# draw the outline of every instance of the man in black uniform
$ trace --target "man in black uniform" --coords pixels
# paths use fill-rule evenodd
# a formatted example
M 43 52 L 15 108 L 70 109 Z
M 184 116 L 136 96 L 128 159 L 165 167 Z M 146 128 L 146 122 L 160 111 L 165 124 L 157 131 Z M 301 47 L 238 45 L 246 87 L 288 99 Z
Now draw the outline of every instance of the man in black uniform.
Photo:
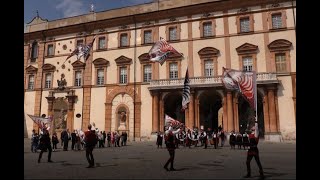
M 248 150 L 246 163 L 247 167 L 247 175 L 244 177 L 248 178 L 251 177 L 251 170 L 250 163 L 253 157 L 254 157 L 257 164 L 259 168 L 260 177 L 263 178 L 264 176 L 262 167 L 259 156 L 259 152 L 257 147 L 259 140 L 258 128 L 258 124 L 256 120 L 255 122 L 255 126 L 251 128 L 252 133 L 249 135 L 249 139 L 250 143 L 249 144 L 249 148 Z
M 40 147 L 41 151 L 38 158 L 38 162 L 39 164 L 42 157 L 43 152 L 47 150 L 47 148 L 49 152 L 48 153 L 48 162 L 54 162 L 52 161 L 51 160 L 51 155 L 52 151 L 51 142 L 48 130 L 44 128 L 43 131 L 43 133 L 41 137 L 40 138 Z
M 165 168 L 168 172 L 169 171 L 168 167 L 167 167 L 171 161 L 170 171 L 175 171 L 174 167 L 173 166 L 175 154 L 175 147 L 176 149 L 175 140 L 175 134 L 180 133 L 178 132 L 182 129 L 181 128 L 175 131 L 172 131 L 172 127 L 168 127 L 170 128 L 165 132 L 165 141 L 167 149 L 169 153 L 170 157 L 164 166 L 164 170 Z

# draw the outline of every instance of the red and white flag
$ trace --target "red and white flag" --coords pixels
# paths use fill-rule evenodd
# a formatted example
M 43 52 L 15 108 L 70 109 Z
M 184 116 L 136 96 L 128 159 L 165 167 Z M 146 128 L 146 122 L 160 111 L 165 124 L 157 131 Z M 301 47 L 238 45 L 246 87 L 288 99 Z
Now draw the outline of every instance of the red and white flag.
M 165 126 L 171 126 L 172 128 L 176 128 L 182 125 L 184 124 L 180 122 L 179 121 L 174 119 L 167 115 L 165 115 Z
M 256 72 L 254 71 L 240 71 L 232 69 L 223 68 L 223 73 L 222 82 L 226 89 L 233 90 L 235 90 L 241 93 L 245 99 L 249 102 L 250 106 L 255 110 L 256 110 L 256 82 Z
M 52 116 L 50 116 L 47 118 L 40 117 L 32 115 L 27 114 L 38 126 L 40 129 L 44 129 L 44 128 L 48 130 L 50 129 L 51 124 L 53 120 Z

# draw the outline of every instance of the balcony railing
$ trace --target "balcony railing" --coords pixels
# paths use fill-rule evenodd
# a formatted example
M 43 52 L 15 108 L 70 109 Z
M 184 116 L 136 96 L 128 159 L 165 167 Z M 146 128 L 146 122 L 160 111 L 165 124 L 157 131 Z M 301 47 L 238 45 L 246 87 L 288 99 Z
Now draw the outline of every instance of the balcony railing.
M 155 89 L 169 89 L 182 88 L 184 83 L 184 78 L 179 78 L 181 79 L 169 79 L 151 80 L 149 88 L 150 90 Z M 222 86 L 221 77 L 223 76 L 216 76 L 214 77 L 194 77 L 190 78 L 190 86 L 193 87 L 213 87 Z M 258 73 L 257 76 L 257 84 L 263 84 L 278 83 L 278 81 L 276 73 Z

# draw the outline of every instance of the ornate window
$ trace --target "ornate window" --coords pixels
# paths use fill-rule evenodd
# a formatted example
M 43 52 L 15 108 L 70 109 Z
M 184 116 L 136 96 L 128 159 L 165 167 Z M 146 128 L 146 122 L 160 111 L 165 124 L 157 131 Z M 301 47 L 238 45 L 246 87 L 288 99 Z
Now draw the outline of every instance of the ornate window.
M 268 19 L 269 25 L 269 29 L 275 30 L 276 29 L 286 28 L 286 11 L 282 10 L 283 11 L 278 11 L 270 12 L 269 15 Z
M 31 75 L 29 75 L 28 85 L 28 89 L 31 90 L 35 89 L 34 88 L 35 77 L 32 73 Z
M 276 72 L 282 73 L 285 72 L 291 72 L 290 56 L 290 52 L 292 45 L 293 44 L 289 41 L 284 39 L 279 39 L 272 42 L 268 45 L 268 47 L 270 51 L 270 56 L 272 67 L 271 71 Z
M 257 71 L 257 58 L 258 46 L 252 44 L 246 43 L 236 48 L 236 50 L 239 56 L 239 70 L 248 71 Z
M 128 34 L 126 33 L 124 33 L 120 35 L 120 47 L 124 47 L 129 46 L 128 39 Z
M 96 85 L 100 85 L 100 86 L 105 84 L 106 82 L 106 69 L 109 64 L 109 61 L 106 60 L 102 58 L 99 58 L 95 60 L 94 59 L 93 63 L 95 67 L 96 75 Z
M 35 67 L 31 65 L 27 67 L 26 70 L 26 79 L 25 88 L 28 90 L 32 90 L 35 88 L 36 76 L 37 72 L 37 68 L 35 68 Z
M 166 27 L 166 40 L 169 41 L 176 41 L 180 39 L 180 37 L 181 25 L 179 24 L 175 25 L 170 25 Z
M 82 72 L 80 71 L 76 71 L 75 74 L 75 84 L 74 85 L 79 87 L 80 86 L 82 85 Z
M 214 65 L 213 64 L 213 60 L 211 59 L 206 59 L 208 60 L 204 60 L 204 66 L 205 76 L 208 77 L 212 77 L 214 73 L 213 70 Z
M 215 36 L 215 20 L 213 19 L 209 20 L 200 21 L 200 37 L 204 38 L 205 37 L 210 37 Z
M 211 47 L 206 47 L 202 49 L 198 52 L 201 62 L 201 76 L 210 77 L 219 75 L 218 74 L 218 63 L 217 58 L 220 52 L 218 49 Z
M 43 72 L 44 78 L 43 82 L 44 86 L 45 89 L 49 89 L 52 88 L 53 84 L 53 75 L 55 70 L 55 66 L 54 66 L 50 64 L 44 64 L 42 68 Z
M 52 80 L 52 74 L 51 73 L 47 73 L 46 75 L 45 73 L 45 88 L 51 88 Z
M 152 31 L 151 30 L 147 30 L 145 31 L 144 32 L 144 37 L 143 35 L 144 39 L 144 42 L 142 43 L 147 44 L 154 42 L 152 40 Z
M 80 45 L 84 44 L 84 40 L 82 39 L 78 39 L 76 42 L 76 46 L 80 46 Z
M 103 37 L 99 37 L 98 42 L 98 48 L 97 49 L 99 50 L 107 48 L 106 47 L 106 39 L 103 35 Z
M 85 67 L 85 63 L 84 63 L 79 60 L 78 60 L 73 63 L 72 63 L 74 74 L 74 86 L 79 87 L 83 85 L 83 74 Z
M 38 56 L 38 44 L 35 40 L 32 44 L 31 51 L 31 58 L 30 62 L 36 62 L 36 60 Z
M 169 79 L 177 79 L 178 77 L 178 64 L 175 62 L 171 62 L 173 63 L 169 63 L 169 70 L 170 74 L 169 75 Z
M 152 78 L 152 69 L 151 65 L 145 65 L 143 66 L 144 70 L 144 77 L 143 82 L 150 82 Z
M 150 82 L 153 78 L 153 64 L 155 63 L 150 63 L 149 58 L 149 57 L 148 53 L 145 53 L 143 54 L 138 57 L 140 61 L 141 67 L 141 73 L 142 81 L 145 82 Z
M 253 69 L 253 65 L 252 56 L 246 56 L 242 58 L 243 63 L 242 63 L 243 65 L 243 69 L 242 67 L 243 71 L 252 71 Z
M 130 76 L 130 64 L 132 63 L 132 59 L 129 58 L 124 56 L 121 56 L 116 59 L 115 58 L 116 65 L 117 63 L 118 75 L 118 82 L 121 84 L 125 84 L 129 83 Z
M 47 56 L 54 56 L 54 44 L 48 44 L 47 47 Z
M 237 16 L 237 29 L 238 33 L 244 33 L 253 32 L 254 30 L 254 23 L 253 14 L 249 14 L 251 15 L 243 15 Z

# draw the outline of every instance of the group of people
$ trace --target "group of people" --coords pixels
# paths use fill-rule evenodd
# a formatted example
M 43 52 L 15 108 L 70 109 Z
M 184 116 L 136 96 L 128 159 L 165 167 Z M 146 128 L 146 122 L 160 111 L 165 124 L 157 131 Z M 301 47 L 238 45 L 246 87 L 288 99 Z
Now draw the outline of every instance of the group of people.
M 182 145 L 182 146 L 191 148 L 191 146 L 197 147 L 199 143 L 206 149 L 209 143 L 214 146 L 215 150 L 218 147 L 220 142 L 221 142 L 220 146 L 223 147 L 225 142 L 226 136 L 221 126 L 219 126 L 219 128 L 212 131 L 209 127 L 207 131 L 201 129 L 199 133 L 197 129 L 193 130 L 187 129 L 188 130 L 181 129 L 181 131 L 177 132 L 174 137 L 175 141 L 175 147 L 178 148 Z M 158 148 L 162 148 L 163 140 L 164 136 L 162 132 L 159 131 L 157 134 L 157 144 Z
M 100 148 L 105 147 L 105 143 L 107 139 L 107 146 L 109 147 L 113 146 L 116 147 L 126 146 L 128 134 L 124 131 L 120 136 L 119 132 L 111 132 L 105 133 L 105 131 L 100 131 L 96 128 L 92 128 L 90 123 L 86 132 L 74 130 L 71 134 L 69 129 L 63 130 L 61 133 L 61 145 L 64 151 L 68 151 L 69 140 L 71 143 L 71 150 L 81 150 L 85 149 L 86 153 L 86 157 L 89 164 L 88 168 L 94 167 L 94 160 L 92 152 L 94 147 L 98 147 Z M 56 132 L 53 133 L 52 138 L 50 138 L 49 131 L 46 128 L 40 129 L 40 135 L 33 130 L 31 140 L 31 152 L 37 152 L 37 150 L 41 150 L 38 159 L 38 163 L 40 163 L 42 156 L 43 152 L 48 152 L 48 162 L 52 162 L 51 157 L 51 153 L 57 149 L 57 144 L 59 144 L 59 140 Z
M 164 137 L 165 141 L 166 147 L 169 153 L 169 158 L 165 164 L 164 169 L 168 171 L 173 171 L 177 170 L 174 167 L 175 149 L 178 148 L 180 143 L 185 144 L 190 147 L 190 142 L 195 142 L 195 146 L 198 144 L 197 133 L 195 130 L 192 134 L 189 129 L 186 134 L 184 131 L 185 127 L 182 125 L 174 130 L 171 126 L 166 130 L 164 135 L 159 131 L 157 137 L 157 142 L 158 148 L 162 146 L 162 140 Z M 252 127 L 249 134 L 245 133 L 244 135 L 236 135 L 233 131 L 230 135 L 230 145 L 231 147 L 237 144 L 241 149 L 241 145 L 248 148 L 246 164 L 247 168 L 247 174 L 245 175 L 245 179 L 251 177 L 251 168 L 250 163 L 253 158 L 254 157 L 257 164 L 259 168 L 260 177 L 264 177 L 263 169 L 260 160 L 259 155 L 259 151 L 257 146 L 259 141 L 258 123 L 255 120 L 255 126 Z M 206 149 L 208 137 L 210 137 L 216 147 L 219 142 L 219 136 L 221 140 L 221 146 L 223 146 L 224 141 L 226 137 L 221 127 L 219 127 L 217 131 L 213 131 L 211 135 L 210 129 L 206 132 L 202 130 L 199 137 L 205 146 Z M 170 163 L 170 169 L 167 168 Z
M 178 148 L 180 143 L 184 144 L 190 148 L 192 142 L 196 142 L 192 144 L 197 146 L 199 140 L 207 149 L 208 136 L 213 140 L 216 147 L 220 137 L 221 139 L 221 147 L 225 139 L 225 134 L 221 127 L 219 127 L 218 131 L 212 131 L 212 135 L 210 129 L 206 132 L 201 130 L 200 136 L 196 131 L 187 130 L 186 134 L 184 130 L 186 128 L 182 125 L 174 130 L 172 126 L 168 127 L 164 134 L 158 132 L 157 142 L 158 148 L 162 146 L 163 139 L 165 140 L 165 144 L 170 156 L 163 168 L 168 171 L 175 171 L 174 164 L 175 153 L 175 149 Z M 103 140 L 107 138 L 108 142 L 108 146 L 110 146 L 110 141 L 112 141 L 112 135 L 114 140 L 114 146 L 119 146 L 118 139 L 116 138 L 121 137 L 115 133 L 109 133 L 105 135 L 99 131 L 97 132 L 94 128 L 93 131 L 90 123 L 86 132 L 77 134 L 77 131 L 73 131 L 75 135 L 68 135 L 68 130 L 61 132 L 61 138 L 64 142 L 64 151 L 65 149 L 65 144 L 67 148 L 69 139 L 73 137 L 76 141 L 72 143 L 72 148 L 74 148 L 74 145 L 79 142 L 79 138 L 83 138 L 83 145 L 85 149 L 86 153 L 86 158 L 89 164 L 88 168 L 94 167 L 94 163 L 93 150 L 95 146 L 96 148 L 98 142 L 102 141 L 99 143 L 104 144 Z M 260 176 L 264 176 L 262 167 L 259 156 L 259 151 L 257 146 L 259 141 L 258 127 L 258 123 L 255 121 L 255 126 L 251 128 L 250 134 L 245 133 L 245 137 L 237 135 L 235 135 L 233 131 L 230 135 L 230 144 L 232 148 L 237 142 L 241 142 L 240 146 L 246 142 L 246 146 L 248 146 L 247 158 L 246 162 L 247 170 L 247 175 L 244 177 L 251 177 L 251 168 L 250 163 L 253 158 L 254 157 L 259 169 Z M 42 156 L 43 152 L 48 151 L 48 162 L 52 162 L 51 157 L 52 150 L 51 141 L 48 129 L 42 129 L 42 133 L 40 139 L 37 133 L 33 129 L 31 151 L 34 152 L 36 151 L 35 147 L 39 147 L 41 151 L 38 158 L 38 163 L 40 163 Z M 56 146 L 59 142 L 55 132 L 52 137 L 53 148 L 56 148 Z M 123 139 L 121 144 L 125 146 L 127 137 L 125 132 L 120 136 L 124 138 Z M 40 144 L 36 144 L 38 138 L 39 140 Z M 167 167 L 170 163 L 170 169 Z M 64 140 L 68 138 L 68 141 Z

